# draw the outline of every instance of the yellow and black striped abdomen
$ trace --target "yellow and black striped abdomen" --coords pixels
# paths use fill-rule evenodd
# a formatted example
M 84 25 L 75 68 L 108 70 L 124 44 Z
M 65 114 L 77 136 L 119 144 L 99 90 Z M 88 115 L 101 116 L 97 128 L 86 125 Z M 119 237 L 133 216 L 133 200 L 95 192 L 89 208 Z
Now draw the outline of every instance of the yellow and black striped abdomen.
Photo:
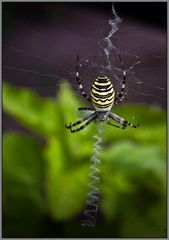
M 110 80 L 105 76 L 100 76 L 96 78 L 92 85 L 91 92 L 91 102 L 92 102 L 94 106 L 97 111 L 109 111 L 114 103 L 115 93 L 113 86 Z

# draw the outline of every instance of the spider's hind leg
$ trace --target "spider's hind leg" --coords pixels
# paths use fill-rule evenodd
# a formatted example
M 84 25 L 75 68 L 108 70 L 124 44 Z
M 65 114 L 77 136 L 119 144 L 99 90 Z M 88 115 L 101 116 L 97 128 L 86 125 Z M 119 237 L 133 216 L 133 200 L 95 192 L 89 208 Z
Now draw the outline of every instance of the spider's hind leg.
M 70 125 L 65 124 L 65 126 L 68 130 L 69 128 L 71 132 L 75 132 L 81 130 L 87 126 L 89 124 L 97 118 L 95 117 L 97 117 L 95 113 L 92 113 L 92 114 L 86 117 L 82 118 L 83 119 L 76 121 L 78 122 L 72 123 L 68 124 Z M 72 127 L 73 127 L 80 124 L 85 121 L 87 120 L 87 122 L 83 125 L 77 129 L 73 130 Z
M 88 96 L 84 90 L 83 86 L 80 79 L 79 72 L 79 55 L 77 55 L 76 71 L 76 78 L 78 85 L 79 91 L 80 89 L 80 94 L 84 96 L 90 103 L 91 101 L 91 100 L 89 96 Z
M 125 126 L 120 126 L 116 125 L 109 121 L 107 121 L 107 125 L 108 124 L 117 128 L 124 129 L 127 127 Z
M 109 113 L 108 117 L 109 115 L 109 117 L 117 122 L 123 126 L 122 128 L 124 129 L 125 128 L 128 126 L 132 126 L 130 127 L 135 128 L 139 127 L 139 124 L 135 125 L 126 120 L 119 116 L 113 113 Z
M 85 124 L 76 129 L 74 129 L 70 128 L 71 133 L 73 133 L 79 131 L 83 129 L 95 120 L 97 116 L 95 114 L 93 117 L 88 120 Z M 72 124 L 72 126 L 73 126 L 73 125 Z

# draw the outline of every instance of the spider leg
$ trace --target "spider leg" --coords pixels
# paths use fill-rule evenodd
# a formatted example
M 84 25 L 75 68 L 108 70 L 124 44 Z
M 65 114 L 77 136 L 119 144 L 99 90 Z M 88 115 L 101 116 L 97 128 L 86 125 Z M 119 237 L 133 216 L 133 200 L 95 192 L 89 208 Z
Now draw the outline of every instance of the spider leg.
M 97 112 L 93 109 L 88 107 L 80 107 L 79 109 L 78 107 L 78 111 L 77 115 L 80 119 L 85 117 L 89 116 L 90 119 L 91 114 L 95 113 Z
M 126 120 L 119 116 L 113 113 L 109 113 L 108 116 L 123 126 L 122 128 L 124 129 L 125 128 L 128 126 L 131 126 L 132 128 L 136 128 L 140 125 L 139 124 L 135 125 Z
M 107 124 L 111 125 L 118 128 L 125 129 L 125 127 L 124 126 L 120 126 L 116 125 L 109 121 L 107 121 Z
M 92 113 L 92 114 L 81 119 L 74 123 L 70 123 L 69 125 L 65 124 L 65 127 L 68 129 L 70 129 L 75 126 L 95 116 L 96 116 L 95 113 Z
M 85 93 L 83 86 L 80 79 L 79 72 L 79 55 L 77 55 L 76 71 L 76 78 L 80 92 L 80 94 L 84 96 L 88 101 L 91 101 L 90 97 Z
M 78 110 L 87 110 L 96 111 L 94 109 L 86 107 L 79 107 Z
M 79 123 L 74 124 L 73 123 L 70 127 L 71 134 L 72 133 L 79 131 L 83 129 L 87 126 L 97 118 L 97 115 L 93 114 L 95 115 L 88 119 L 88 120 L 85 124 L 76 129 L 73 130 L 72 127 L 73 126 L 77 125 Z M 81 121 L 79 122 L 84 122 L 82 121 Z
M 89 116 L 82 118 L 83 119 L 76 121 L 78 122 L 73 123 L 69 122 L 71 123 L 69 125 L 65 124 L 65 126 L 67 129 L 71 129 L 71 127 L 75 126 L 81 123 L 90 118 L 90 116 Z
M 83 125 L 81 127 L 74 130 L 70 129 L 71 132 L 73 133 L 79 131 L 83 129 L 88 125 L 95 120 L 97 116 L 95 114 L 95 116 L 91 118 Z
M 122 80 L 120 93 L 117 92 L 117 94 L 115 100 L 116 104 L 120 103 L 124 98 L 126 94 L 124 91 L 125 89 L 125 85 L 127 77 L 126 76 L 126 72 L 124 68 L 123 62 L 121 57 L 119 53 L 119 58 L 121 66 L 123 72 L 123 76 Z

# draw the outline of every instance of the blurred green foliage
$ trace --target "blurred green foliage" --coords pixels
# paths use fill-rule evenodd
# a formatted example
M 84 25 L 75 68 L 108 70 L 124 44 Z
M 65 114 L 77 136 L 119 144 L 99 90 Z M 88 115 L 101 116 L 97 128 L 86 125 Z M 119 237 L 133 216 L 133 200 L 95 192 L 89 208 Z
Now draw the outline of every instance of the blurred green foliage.
M 79 218 L 82 214 L 85 207 L 90 159 L 92 153 L 93 135 L 97 133 L 93 123 L 84 130 L 72 135 L 63 125 L 77 120 L 77 107 L 84 106 L 77 98 L 67 83 L 62 84 L 57 99 L 44 99 L 28 89 L 19 89 L 4 82 L 3 87 L 3 110 L 18 121 L 22 125 L 35 133 L 34 137 L 18 132 L 7 132 L 3 138 L 3 237 L 166 237 L 166 113 L 159 108 L 140 105 L 132 105 L 126 104 L 114 109 L 115 113 L 134 123 L 140 122 L 140 127 L 136 129 L 128 128 L 121 130 L 105 124 L 103 135 L 103 148 L 101 154 L 101 180 L 100 187 L 102 195 L 100 205 L 100 215 L 98 219 L 98 224 L 95 229 L 81 229 Z

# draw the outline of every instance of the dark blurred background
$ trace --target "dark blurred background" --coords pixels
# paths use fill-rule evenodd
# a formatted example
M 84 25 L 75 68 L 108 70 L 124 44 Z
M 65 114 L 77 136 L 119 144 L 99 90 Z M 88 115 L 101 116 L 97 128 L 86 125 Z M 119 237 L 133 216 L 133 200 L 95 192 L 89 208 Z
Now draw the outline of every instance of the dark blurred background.
M 36 91 L 43 96 L 55 96 L 61 79 L 66 78 L 72 85 L 77 92 L 77 87 L 75 79 L 75 71 L 76 55 L 79 53 L 82 65 L 81 74 L 86 91 L 90 90 L 91 83 L 98 74 L 101 65 L 105 60 L 103 55 L 102 62 L 98 59 L 99 53 L 99 49 L 98 42 L 105 37 L 111 29 L 108 21 L 114 17 L 112 14 L 112 4 L 109 2 L 99 3 L 95 3 L 3 3 L 3 75 L 3 79 L 16 85 L 28 87 Z M 141 60 L 141 64 L 136 64 L 133 70 L 128 72 L 127 90 L 128 95 L 125 101 L 159 105 L 166 109 L 166 34 L 167 2 L 127 3 L 115 3 L 114 5 L 117 14 L 123 19 L 122 23 L 118 25 L 119 29 L 113 36 L 112 41 L 116 48 L 121 52 L 125 68 L 129 70 L 130 67 L 139 60 Z M 107 74 L 112 78 L 117 90 L 120 82 L 115 79 L 111 72 Z M 120 68 L 118 57 L 112 62 L 112 66 L 116 66 Z M 3 125 L 5 129 L 12 127 L 6 123 L 11 120 L 7 119 Z M 120 78 L 119 71 L 115 75 Z M 95 63 L 98 65 L 94 68 Z
M 114 2 L 115 9 L 119 16 L 124 17 L 130 18 L 134 21 L 141 22 L 152 26 L 159 27 L 166 29 L 167 23 L 167 2 L 147 2 L 144 4 L 141 2 Z M 6 17 L 10 12 L 14 20 L 16 17 L 22 19 L 33 19 L 31 20 L 43 19 L 46 12 L 46 6 L 51 7 L 56 7 L 56 3 L 3 3 L 3 16 Z M 83 2 L 79 3 L 57 3 L 57 7 L 62 7 L 68 11 L 71 9 L 76 8 L 85 10 L 89 11 L 98 12 L 98 11 L 102 13 L 110 14 L 111 10 L 112 4 L 111 2 Z

